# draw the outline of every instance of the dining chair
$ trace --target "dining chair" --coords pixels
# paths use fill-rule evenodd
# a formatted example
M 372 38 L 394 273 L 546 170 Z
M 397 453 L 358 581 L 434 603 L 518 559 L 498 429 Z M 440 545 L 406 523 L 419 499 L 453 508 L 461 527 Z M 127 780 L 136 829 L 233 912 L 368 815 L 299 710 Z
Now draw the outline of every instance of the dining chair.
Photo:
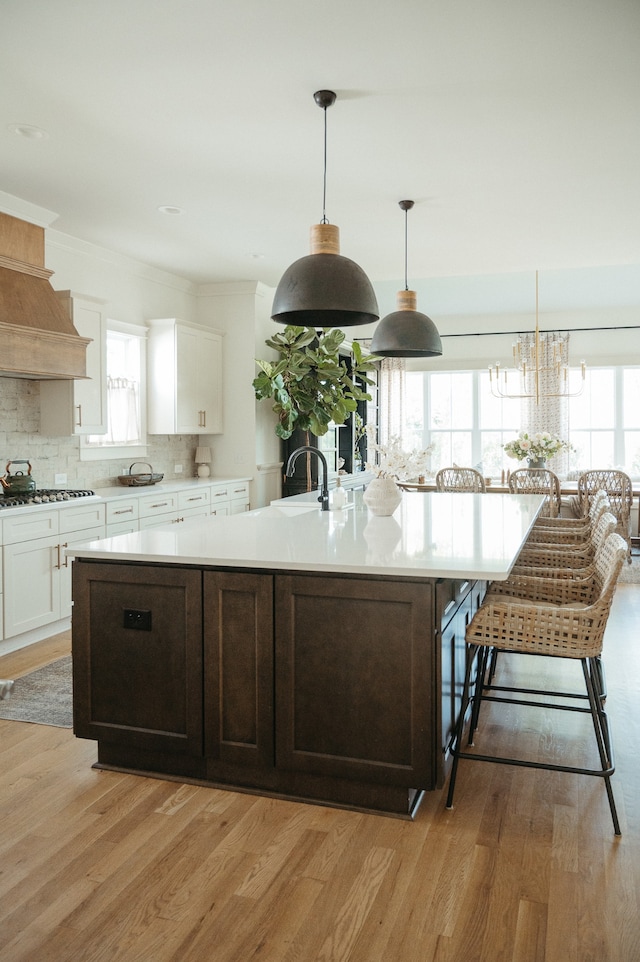
M 460 759 L 603 777 L 615 834 L 621 834 L 611 782 L 614 767 L 609 724 L 599 688 L 599 660 L 602 653 L 605 630 L 617 582 L 626 554 L 626 542 L 614 532 L 607 540 L 607 551 L 601 555 L 602 561 L 594 580 L 598 595 L 587 603 L 569 598 L 568 602 L 537 601 L 524 598 L 509 599 L 498 596 L 485 598 L 465 630 L 466 664 L 461 708 L 452 748 L 453 762 L 446 805 L 452 808 Z M 468 743 L 470 749 L 478 727 L 481 704 L 487 702 L 586 713 L 591 716 L 600 763 L 599 768 L 570 763 L 573 759 L 557 759 L 558 739 L 548 736 L 553 757 L 531 758 L 478 753 L 462 748 L 465 720 L 471 708 Z M 534 688 L 495 683 L 486 668 L 494 651 L 505 651 L 511 654 L 543 656 L 580 661 L 586 694 L 540 687 Z M 505 725 L 513 734 L 513 711 L 509 708 Z M 496 729 L 496 716 L 484 734 L 488 735 Z
M 560 511 L 561 500 L 559 479 L 555 473 L 547 469 L 520 468 L 511 472 L 508 483 L 510 493 L 519 494 L 539 493 L 546 496 L 544 505 L 538 517 L 556 518 Z
M 436 474 L 435 479 L 436 491 L 485 493 L 486 487 L 484 478 L 480 472 L 473 468 L 455 467 L 441 468 Z
M 633 495 L 631 479 L 625 472 L 613 469 L 584 471 L 578 478 L 578 485 L 577 496 L 575 501 L 576 513 L 580 516 L 587 514 L 592 499 L 598 490 L 605 490 L 609 496 L 610 510 L 616 517 L 618 521 L 618 532 L 625 540 L 627 544 L 627 561 L 631 563 L 631 511 L 633 500 Z

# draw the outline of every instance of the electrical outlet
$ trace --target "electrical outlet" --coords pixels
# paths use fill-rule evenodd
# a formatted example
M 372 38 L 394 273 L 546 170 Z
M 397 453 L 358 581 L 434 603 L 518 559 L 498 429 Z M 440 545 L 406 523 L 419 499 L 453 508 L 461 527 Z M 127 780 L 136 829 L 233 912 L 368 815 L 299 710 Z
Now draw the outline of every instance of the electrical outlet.
M 54 484 L 58 485 L 62 485 L 67 483 L 67 474 L 63 473 L 57 473 L 54 477 Z
M 181 464 L 175 464 L 174 467 L 174 473 L 178 474 L 183 472 L 183 465 Z

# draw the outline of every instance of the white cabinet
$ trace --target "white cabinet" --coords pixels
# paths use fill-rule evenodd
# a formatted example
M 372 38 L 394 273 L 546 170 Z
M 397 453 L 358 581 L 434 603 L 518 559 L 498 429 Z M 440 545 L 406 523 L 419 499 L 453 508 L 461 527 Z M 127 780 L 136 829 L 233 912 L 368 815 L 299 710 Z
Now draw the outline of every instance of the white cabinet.
M 104 434 L 107 429 L 106 364 L 106 319 L 104 309 L 105 301 L 68 291 L 55 292 L 68 309 L 74 325 L 81 336 L 93 339 L 86 349 L 87 379 L 42 381 L 40 385 L 41 411 L 41 434 L 52 437 L 73 435 Z
M 5 600 L 4 613 L 4 637 L 8 638 L 54 622 L 69 615 L 71 608 L 71 566 L 64 553 L 66 546 L 104 537 L 104 505 L 93 502 L 79 507 L 22 513 L 20 508 L 3 520 L 3 583 Z
M 130 533 L 138 530 L 139 506 L 139 496 L 133 496 L 106 502 L 106 536 L 108 537 L 120 534 Z
M 236 482 L 229 485 L 230 491 L 230 514 L 237 514 L 250 510 L 249 491 L 249 486 L 248 482 Z
M 143 530 L 154 527 L 184 522 L 196 517 L 208 517 L 210 513 L 209 487 L 194 492 L 184 491 L 167 493 L 160 496 L 148 496 L 139 499 L 139 529 Z
M 174 318 L 150 320 L 148 387 L 148 429 L 150 434 L 216 434 L 222 432 L 222 335 L 205 327 L 184 322 Z
M 224 483 L 216 484 L 211 487 L 211 513 L 217 515 L 237 514 L 249 510 L 249 483 L 245 481 L 230 481 Z

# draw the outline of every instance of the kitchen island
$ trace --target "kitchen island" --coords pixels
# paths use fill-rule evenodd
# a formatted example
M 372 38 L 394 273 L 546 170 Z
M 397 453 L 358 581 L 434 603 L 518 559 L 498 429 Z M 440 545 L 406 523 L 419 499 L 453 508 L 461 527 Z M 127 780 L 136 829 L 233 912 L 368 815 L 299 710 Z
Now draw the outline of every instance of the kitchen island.
M 98 766 L 406 817 L 413 815 L 423 793 L 442 785 L 447 771 L 449 746 L 458 710 L 464 670 L 464 631 L 490 580 L 506 578 L 544 501 L 539 495 L 406 494 L 392 518 L 370 516 L 360 492 L 353 492 L 347 508 L 323 513 L 315 502 L 280 503 L 243 514 L 122 535 L 70 549 L 73 562 L 74 733 L 98 741 Z

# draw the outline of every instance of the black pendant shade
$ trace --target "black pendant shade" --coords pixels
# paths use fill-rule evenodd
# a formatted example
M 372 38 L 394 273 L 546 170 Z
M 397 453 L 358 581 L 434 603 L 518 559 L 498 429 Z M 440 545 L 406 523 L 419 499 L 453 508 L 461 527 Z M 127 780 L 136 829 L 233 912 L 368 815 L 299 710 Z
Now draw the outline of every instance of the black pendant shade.
M 321 90 L 314 93 L 314 100 L 324 111 L 325 124 L 324 137 L 324 189 L 322 222 L 311 227 L 311 253 L 295 261 L 284 273 L 277 286 L 272 307 L 272 319 L 283 324 L 318 328 L 355 326 L 375 322 L 380 316 L 375 294 L 371 283 L 364 272 L 355 262 L 339 253 L 339 229 L 326 221 L 326 109 L 335 102 L 336 96 L 333 91 Z
M 285 272 L 277 286 L 272 309 L 272 320 L 285 324 L 312 327 L 342 327 L 372 323 L 379 318 L 379 311 L 373 287 L 363 270 L 352 260 L 339 254 L 338 229 L 335 225 L 321 224 L 312 226 L 311 237 L 312 253 L 295 261 Z
M 425 357 L 442 355 L 442 344 L 436 325 L 428 316 L 415 310 L 416 304 L 416 294 L 412 291 L 398 292 L 398 310 L 389 314 L 380 321 L 374 333 L 370 348 L 372 354 L 391 357 Z M 412 306 L 404 306 L 403 295 L 413 295 Z
M 426 357 L 442 355 L 442 346 L 440 336 L 434 322 L 426 315 L 417 311 L 417 294 L 407 288 L 407 211 L 415 205 L 412 200 L 399 201 L 400 208 L 405 211 L 405 289 L 397 294 L 397 310 L 384 317 L 377 326 L 372 338 L 370 349 L 372 354 L 390 357 Z

